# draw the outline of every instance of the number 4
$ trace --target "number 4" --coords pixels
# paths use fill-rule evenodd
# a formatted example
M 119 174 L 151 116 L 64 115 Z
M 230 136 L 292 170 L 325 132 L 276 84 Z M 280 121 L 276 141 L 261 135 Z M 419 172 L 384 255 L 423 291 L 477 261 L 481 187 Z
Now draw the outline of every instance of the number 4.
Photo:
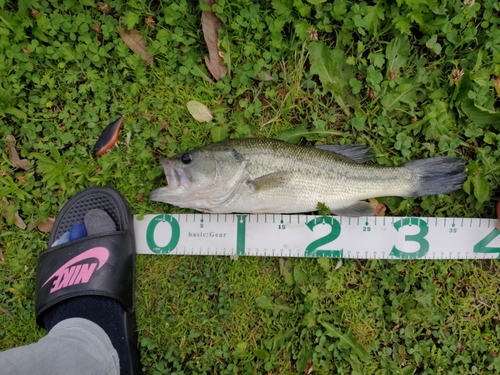
M 500 248 L 498 247 L 488 247 L 487 245 L 491 243 L 499 234 L 500 236 L 500 231 L 496 229 L 493 229 L 490 233 L 475 245 L 473 249 L 474 253 L 500 253 Z

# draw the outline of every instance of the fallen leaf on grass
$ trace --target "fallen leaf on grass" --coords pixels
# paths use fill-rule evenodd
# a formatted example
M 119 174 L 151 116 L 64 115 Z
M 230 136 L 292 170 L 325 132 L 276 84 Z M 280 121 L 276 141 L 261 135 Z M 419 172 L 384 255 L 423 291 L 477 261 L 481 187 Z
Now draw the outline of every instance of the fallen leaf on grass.
M 128 31 L 122 30 L 118 32 L 120 36 L 124 42 L 132 51 L 140 54 L 142 59 L 145 61 L 146 65 L 152 64 L 153 60 L 153 56 L 149 56 L 147 52 L 147 48 L 143 39 L 140 33 L 135 29 Z
M 22 219 L 19 215 L 17 209 L 14 213 L 12 209 L 9 209 L 10 206 L 14 206 L 16 204 L 15 203 L 11 201 L 6 201 L 8 202 L 0 202 L 0 208 L 5 219 L 9 220 L 13 215 L 14 219 L 14 224 L 21 229 L 26 229 L 26 225 Z
M 199 102 L 192 100 L 194 101 L 189 101 L 187 104 L 187 108 L 190 113 L 197 121 L 202 122 L 207 122 L 212 120 L 213 116 L 211 112 L 206 105 L 203 104 Z
M 382 203 L 377 200 L 377 199 L 372 198 L 368 200 L 371 205 L 375 207 L 375 211 L 374 216 L 385 216 L 386 208 L 386 206 Z
M 306 375 L 307 373 L 307 375 L 311 374 L 311 373 L 313 369 L 313 362 L 310 358 L 307 363 L 306 369 L 304 371 Z
M 274 81 L 274 79 L 269 73 L 260 71 L 262 72 L 259 72 L 256 77 L 257 80 L 266 82 L 267 81 Z
M 226 66 L 222 64 L 223 62 L 218 45 L 218 31 L 221 26 L 221 22 L 215 15 L 211 8 L 215 1 L 216 0 L 204 0 L 210 8 L 210 10 L 202 11 L 201 22 L 202 20 L 202 29 L 209 53 L 209 57 L 205 57 L 205 62 L 208 69 L 217 81 L 227 75 L 228 70 Z
M 7 135 L 6 137 L 8 149 L 9 157 L 9 159 L 16 168 L 20 168 L 25 170 L 29 170 L 31 167 L 27 165 L 28 160 L 26 159 L 20 159 L 18 154 L 14 146 L 16 141 L 14 136 L 12 135 Z
M 37 222 L 37 226 L 38 230 L 44 233 L 52 232 L 50 231 L 52 230 L 54 223 L 55 219 L 50 217 L 49 216 L 45 222 Z
M 17 210 L 14 214 L 14 224 L 20 228 L 21 229 L 26 229 L 26 225 L 20 216 L 19 215 Z

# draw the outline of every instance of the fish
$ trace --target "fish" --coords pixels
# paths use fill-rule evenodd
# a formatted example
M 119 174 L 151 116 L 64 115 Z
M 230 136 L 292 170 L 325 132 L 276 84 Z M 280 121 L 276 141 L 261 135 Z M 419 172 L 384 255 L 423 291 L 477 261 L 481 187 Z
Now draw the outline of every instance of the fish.
M 453 156 L 437 157 L 410 161 L 395 167 L 389 167 L 366 164 L 375 155 L 369 147 L 357 145 L 328 145 L 317 147 L 297 145 L 270 138 L 243 138 L 224 140 L 161 160 L 168 184 L 151 192 L 149 196 L 151 200 L 209 213 L 300 213 L 317 211 L 318 202 L 324 203 L 334 215 L 349 216 L 367 216 L 375 214 L 375 207 L 363 200 L 371 198 L 394 196 L 415 197 L 448 193 L 461 188 L 467 176 L 465 159 Z

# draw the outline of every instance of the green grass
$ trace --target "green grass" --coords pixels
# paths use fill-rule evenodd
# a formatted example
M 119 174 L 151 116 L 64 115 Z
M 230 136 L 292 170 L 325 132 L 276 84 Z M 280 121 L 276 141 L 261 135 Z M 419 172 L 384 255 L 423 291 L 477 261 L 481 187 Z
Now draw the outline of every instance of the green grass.
M 358 143 L 374 147 L 379 165 L 396 165 L 411 159 L 454 154 L 467 158 L 469 175 L 463 190 L 448 195 L 405 199 L 386 199 L 389 215 L 494 217 L 494 207 L 500 194 L 500 139 L 499 90 L 493 79 L 500 75 L 500 6 L 493 0 L 479 2 L 439 1 L 356 2 L 347 0 L 328 3 L 314 0 L 218 1 L 214 9 L 223 24 L 218 36 L 229 74 L 214 84 L 202 58 L 208 55 L 201 28 L 199 3 L 185 1 L 109 1 L 107 12 L 93 1 L 0 1 L 0 201 L 14 202 L 13 207 L 0 206 L 0 350 L 34 342 L 45 334 L 34 321 L 34 279 L 38 255 L 46 246 L 48 235 L 37 230 L 36 224 L 54 216 L 75 192 L 93 185 L 110 185 L 124 194 L 136 214 L 188 211 L 148 200 L 148 193 L 166 183 L 158 159 L 227 137 L 270 136 L 301 144 Z M 290 259 L 283 265 L 275 258 L 165 257 L 139 256 L 136 294 L 139 337 L 144 369 L 147 374 L 288 374 L 309 372 L 323 374 L 490 374 L 500 372 L 499 261 L 366 261 L 344 260 L 338 269 L 334 260 Z M 117 146 L 108 154 L 94 159 L 91 149 L 103 128 L 121 114 L 126 116 Z M 117 31 L 123 26 L 139 29 L 155 61 L 149 67 L 122 42 Z M 215 116 L 210 123 L 197 123 L 185 107 L 190 99 L 205 103 Z M 18 154 L 33 166 L 27 171 L 13 167 L 7 151 L 6 134 L 15 135 Z M 13 222 L 16 209 L 28 228 L 20 230 Z M 156 20 L 152 28 L 145 24 L 147 16 Z M 274 80 L 261 80 L 268 73 Z

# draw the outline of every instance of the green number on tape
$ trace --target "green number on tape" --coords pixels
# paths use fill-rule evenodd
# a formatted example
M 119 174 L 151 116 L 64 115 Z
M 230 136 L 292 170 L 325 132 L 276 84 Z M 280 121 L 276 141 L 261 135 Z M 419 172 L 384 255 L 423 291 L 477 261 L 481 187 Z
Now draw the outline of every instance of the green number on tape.
M 500 253 L 500 248 L 491 247 L 487 247 L 487 245 L 493 241 L 500 233 L 497 229 L 493 229 L 489 234 L 480 241 L 474 246 L 473 252 L 478 253 Z
M 167 254 L 174 250 L 178 243 L 180 238 L 180 227 L 178 222 L 175 218 L 170 215 L 166 214 L 167 215 L 159 215 L 153 218 L 149 224 L 147 228 L 146 234 L 146 238 L 148 246 L 153 253 L 160 254 Z M 154 239 L 154 235 L 156 227 L 160 222 L 166 222 L 170 224 L 172 232 L 170 241 L 167 245 L 162 247 L 157 245 Z
M 339 250 L 316 250 L 320 247 L 327 244 L 332 242 L 339 237 L 341 232 L 341 228 L 340 223 L 336 220 L 330 216 L 325 218 L 321 217 L 318 217 L 314 219 L 307 222 L 306 224 L 309 228 L 311 232 L 316 225 L 324 224 L 328 224 L 331 230 L 328 234 L 314 241 L 308 245 L 305 251 L 305 257 L 326 257 L 339 258 L 343 256 L 343 249 Z
M 414 218 L 406 218 L 396 221 L 393 225 L 397 231 L 403 226 L 415 225 L 419 228 L 419 232 L 413 235 L 405 235 L 405 241 L 410 241 L 417 242 L 420 246 L 419 250 L 415 252 L 410 253 L 406 253 L 396 248 L 396 246 L 393 247 L 390 255 L 400 258 L 405 259 L 417 259 L 422 257 L 426 255 L 429 249 L 429 242 L 424 238 L 428 233 L 428 227 L 426 222 L 418 218 L 412 217 Z
M 245 253 L 245 249 L 246 227 L 246 217 L 249 215 L 236 215 L 237 219 L 237 242 L 236 251 L 237 255 L 244 255 Z

